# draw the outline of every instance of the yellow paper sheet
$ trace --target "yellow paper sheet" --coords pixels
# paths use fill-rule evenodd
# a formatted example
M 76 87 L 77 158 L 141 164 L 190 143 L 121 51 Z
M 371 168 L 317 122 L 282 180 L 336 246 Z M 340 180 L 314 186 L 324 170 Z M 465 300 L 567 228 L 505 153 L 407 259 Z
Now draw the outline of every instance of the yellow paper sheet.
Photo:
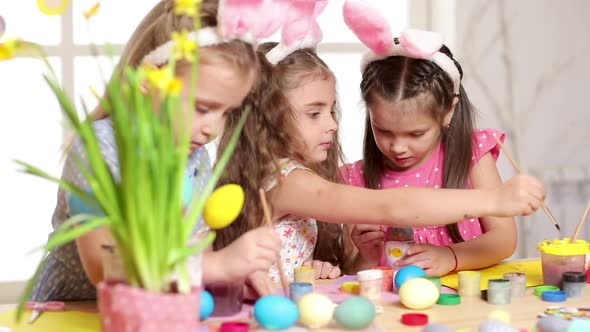
M 31 312 L 27 310 L 23 315 L 20 323 L 15 323 L 15 310 L 9 310 L 0 314 L 0 327 L 10 327 L 13 332 L 53 331 L 66 332 L 101 332 L 99 315 L 96 313 L 91 313 L 75 311 L 57 312 L 44 312 L 31 324 L 27 323 Z
M 488 280 L 491 279 L 503 278 L 504 273 L 513 272 L 519 272 L 526 273 L 527 277 L 527 287 L 542 285 L 543 283 L 542 269 L 540 260 L 530 260 L 526 261 L 519 261 L 502 263 L 485 269 L 479 270 L 481 274 L 481 290 L 487 290 Z M 458 275 L 455 273 L 442 277 L 441 280 L 442 284 L 446 286 L 458 290 Z

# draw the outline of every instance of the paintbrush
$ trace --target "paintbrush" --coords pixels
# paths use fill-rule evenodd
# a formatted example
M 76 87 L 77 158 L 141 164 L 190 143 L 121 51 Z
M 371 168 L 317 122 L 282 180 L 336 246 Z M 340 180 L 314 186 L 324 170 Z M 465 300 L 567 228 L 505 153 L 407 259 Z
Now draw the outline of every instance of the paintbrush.
M 520 167 L 512 157 L 505 146 L 503 144 L 498 137 L 494 135 L 494 137 L 497 143 L 500 147 L 503 152 L 509 160 L 515 169 L 519 174 L 523 173 L 521 168 Z M 554 225 L 558 231 L 560 231 L 560 227 L 558 223 L 544 202 L 543 201 L 542 207 L 546 214 Z

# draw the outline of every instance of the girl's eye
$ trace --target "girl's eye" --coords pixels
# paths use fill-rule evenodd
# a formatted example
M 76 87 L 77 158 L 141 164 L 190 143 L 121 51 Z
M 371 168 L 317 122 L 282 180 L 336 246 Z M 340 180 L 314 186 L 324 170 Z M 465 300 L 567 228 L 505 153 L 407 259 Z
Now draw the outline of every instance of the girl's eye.
M 197 110 L 195 111 L 202 114 L 206 114 L 208 111 L 208 110 L 202 107 L 197 106 L 195 110 Z
M 314 118 L 318 117 L 321 113 L 316 111 L 313 111 L 309 113 L 312 118 Z
M 420 137 L 424 135 L 424 132 L 414 132 L 410 134 L 412 135 L 410 136 L 416 137 Z

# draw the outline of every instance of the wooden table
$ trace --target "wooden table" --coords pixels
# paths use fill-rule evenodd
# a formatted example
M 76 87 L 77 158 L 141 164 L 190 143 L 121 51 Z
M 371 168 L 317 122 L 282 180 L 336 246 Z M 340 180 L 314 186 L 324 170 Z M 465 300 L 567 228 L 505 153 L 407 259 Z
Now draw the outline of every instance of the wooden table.
M 440 323 L 456 329 L 461 328 L 466 328 L 470 331 L 476 331 L 481 321 L 486 319 L 490 313 L 496 310 L 503 310 L 509 313 L 514 327 L 531 329 L 536 325 L 537 315 L 541 313 L 549 306 L 555 305 L 571 307 L 579 307 L 590 306 L 590 284 L 587 284 L 584 298 L 574 299 L 569 299 L 565 302 L 559 303 L 544 302 L 533 294 L 529 288 L 525 297 L 513 298 L 511 304 L 502 306 L 492 305 L 478 298 L 462 298 L 461 305 L 449 306 L 435 305 L 427 310 L 416 311 L 407 309 L 398 303 L 382 303 L 384 312 L 378 315 L 370 331 L 421 331 L 423 327 L 409 327 L 402 324 L 399 319 L 403 313 L 414 312 L 419 312 L 427 314 L 430 322 Z M 89 332 L 99 331 L 99 316 L 95 313 L 77 313 L 71 321 L 64 320 L 63 326 L 60 325 L 59 331 L 70 331 Z M 31 325 L 25 323 L 18 327 L 12 331 L 47 331 L 47 327 L 44 323 L 65 313 L 44 313 L 39 317 L 37 322 Z M 83 302 L 81 303 L 67 303 L 68 310 L 86 310 L 96 308 L 94 303 Z M 6 312 L 0 316 L 0 326 L 7 326 Z M 343 331 L 334 326 L 314 331 Z M 292 331 L 301 331 L 301 328 L 293 328 Z M 208 320 L 209 324 L 218 322 Z

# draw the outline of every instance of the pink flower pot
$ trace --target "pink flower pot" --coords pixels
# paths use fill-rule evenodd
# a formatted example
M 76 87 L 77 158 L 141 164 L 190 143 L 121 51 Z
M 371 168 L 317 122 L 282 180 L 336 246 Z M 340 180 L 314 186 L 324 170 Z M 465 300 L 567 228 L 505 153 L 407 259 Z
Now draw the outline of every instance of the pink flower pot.
M 153 293 L 121 283 L 108 283 L 102 282 L 97 286 L 98 296 L 98 306 L 101 317 L 102 332 L 159 332 L 163 331 L 170 332 L 195 332 L 199 322 L 201 289 L 195 289 L 189 294 L 167 293 Z

